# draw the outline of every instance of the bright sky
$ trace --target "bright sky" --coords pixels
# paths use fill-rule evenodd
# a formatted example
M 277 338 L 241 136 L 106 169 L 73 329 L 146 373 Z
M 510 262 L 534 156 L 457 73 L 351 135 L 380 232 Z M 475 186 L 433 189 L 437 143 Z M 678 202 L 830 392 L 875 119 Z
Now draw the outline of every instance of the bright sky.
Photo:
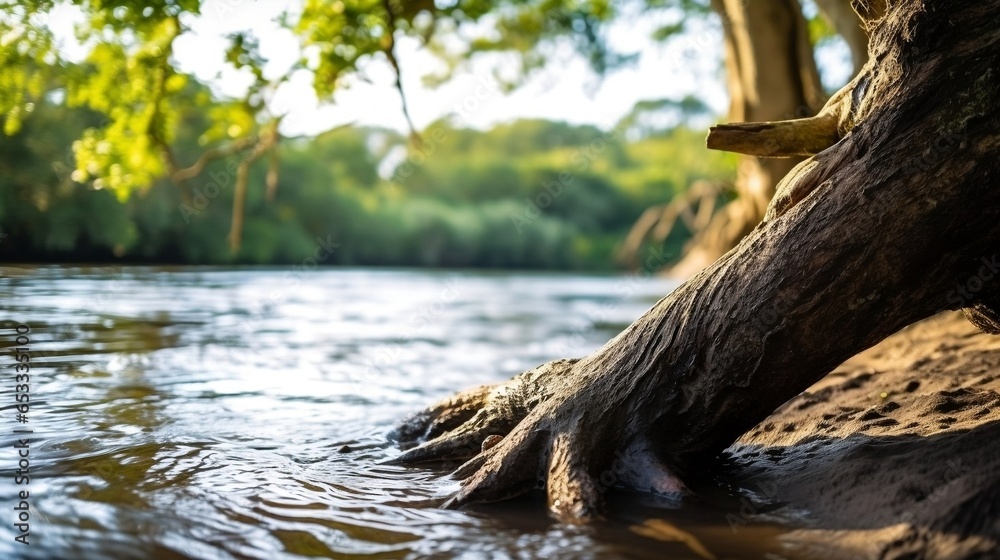
M 642 53 L 636 66 L 617 71 L 598 83 L 582 59 L 568 49 L 557 49 L 552 63 L 518 90 L 506 95 L 491 88 L 493 68 L 504 68 L 502 54 L 477 59 L 452 81 L 438 88 L 425 87 L 420 78 L 439 69 L 439 62 L 414 40 L 399 41 L 396 52 L 403 71 L 403 86 L 414 123 L 419 129 L 446 115 L 457 113 L 465 125 L 482 127 L 519 118 L 535 117 L 611 126 L 641 100 L 695 95 L 722 114 L 727 102 L 721 79 L 721 38 L 718 29 L 707 24 L 662 46 L 649 38 L 656 22 L 647 17 L 614 25 L 609 31 L 610 44 L 620 51 Z M 259 40 L 263 56 L 269 61 L 264 74 L 270 78 L 284 74 L 301 54 L 296 37 L 273 21 L 285 9 L 301 5 L 301 0 L 205 0 L 201 16 L 183 22 L 191 28 L 175 41 L 175 56 L 180 70 L 191 73 L 224 94 L 240 96 L 251 81 L 249 73 L 236 72 L 223 63 L 227 34 L 251 29 Z M 282 126 L 285 135 L 315 134 L 347 122 L 406 130 L 407 126 L 391 68 L 383 61 L 374 61 L 364 69 L 367 82 L 354 79 L 329 102 L 318 104 L 308 73 L 301 72 L 279 90 L 270 103 L 275 113 L 289 113 Z M 85 53 L 72 45 L 72 24 L 79 16 L 75 9 L 62 7 L 51 15 L 50 24 L 65 41 L 63 51 L 81 56 Z M 835 48 L 819 55 L 820 66 L 843 67 L 844 53 Z

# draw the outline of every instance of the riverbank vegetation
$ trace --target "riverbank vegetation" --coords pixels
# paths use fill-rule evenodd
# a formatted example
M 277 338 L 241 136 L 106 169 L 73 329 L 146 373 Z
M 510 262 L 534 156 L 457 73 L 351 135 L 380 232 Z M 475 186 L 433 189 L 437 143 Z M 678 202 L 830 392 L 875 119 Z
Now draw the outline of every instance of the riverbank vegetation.
M 231 225 L 237 157 L 211 162 L 191 184 L 188 196 L 165 178 L 121 201 L 111 190 L 77 182 L 72 146 L 88 127 L 101 126 L 101 115 L 42 101 L 14 136 L 0 135 L 0 258 L 10 261 L 109 261 L 205 264 L 296 264 L 318 255 L 323 265 L 351 265 L 568 269 L 605 269 L 616 265 L 614 254 L 629 227 L 646 207 L 669 200 L 700 178 L 721 183 L 735 174 L 734 156 L 704 150 L 704 132 L 685 123 L 705 110 L 696 104 L 646 103 L 609 130 L 542 120 L 522 120 L 483 130 L 459 127 L 447 118 L 427 126 L 417 144 L 393 130 L 343 127 L 315 138 L 286 139 L 277 150 L 282 170 L 271 188 L 248 188 L 242 243 L 235 254 L 226 240 Z M 200 132 L 210 128 L 211 117 L 192 103 L 183 111 L 174 150 L 186 161 L 198 158 Z M 690 234 L 682 225 L 661 248 L 668 258 L 677 258 Z M 268 184 L 268 164 L 250 166 L 250 185 Z M 191 86 L 190 97 L 203 92 Z

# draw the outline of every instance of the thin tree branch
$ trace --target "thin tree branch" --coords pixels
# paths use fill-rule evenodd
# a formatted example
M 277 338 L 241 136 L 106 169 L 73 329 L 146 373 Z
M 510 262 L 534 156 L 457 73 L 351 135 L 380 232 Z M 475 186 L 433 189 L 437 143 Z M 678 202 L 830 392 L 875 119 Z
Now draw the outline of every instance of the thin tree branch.
M 280 119 L 275 119 L 260 136 L 260 140 L 249 155 L 238 165 L 237 174 L 234 190 L 234 196 L 231 227 L 228 237 L 230 249 L 234 255 L 238 253 L 240 248 L 244 219 L 246 195 L 250 166 L 271 149 L 279 139 L 278 126 Z
M 383 5 L 387 14 L 387 33 L 388 43 L 384 51 L 395 73 L 395 87 L 399 93 L 402 105 L 402 110 L 410 131 L 412 140 L 419 145 L 422 141 L 415 127 L 410 114 L 407 101 L 402 84 L 401 69 L 396 56 L 395 49 L 396 45 L 394 36 L 396 24 L 396 17 L 390 0 L 383 0 Z
M 176 182 L 183 182 L 194 178 L 201 174 L 209 163 L 215 160 L 230 156 L 250 148 L 257 144 L 260 140 L 258 136 L 248 136 L 235 141 L 228 145 L 210 149 L 202 153 L 193 165 L 182 169 L 175 169 L 170 175 L 172 180 Z

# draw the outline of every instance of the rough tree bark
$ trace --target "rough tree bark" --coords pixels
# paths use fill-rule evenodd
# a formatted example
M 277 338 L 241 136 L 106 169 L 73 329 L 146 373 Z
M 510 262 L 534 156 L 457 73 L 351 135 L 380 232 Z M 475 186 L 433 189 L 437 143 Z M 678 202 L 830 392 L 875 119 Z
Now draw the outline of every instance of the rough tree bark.
M 465 482 L 449 506 L 503 499 L 525 492 L 543 480 L 550 510 L 561 520 L 576 521 L 599 516 L 606 482 L 665 492 L 682 492 L 680 481 L 780 405 L 855 354 L 907 325 L 942 310 L 967 307 L 978 324 L 996 330 L 1000 289 L 984 288 L 965 301 L 948 296 L 956 284 L 964 284 L 1000 246 L 1000 26 L 1000 0 L 900 0 L 890 3 L 887 15 L 869 14 L 875 27 L 866 68 L 823 111 L 838 118 L 746 127 L 739 133 L 759 137 L 777 153 L 797 153 L 798 146 L 781 144 L 806 135 L 831 134 L 835 144 L 802 163 L 783 180 L 763 222 L 733 250 L 682 285 L 605 346 L 587 357 L 544 364 L 501 385 L 469 391 L 411 418 L 394 435 L 404 446 L 427 440 L 400 455 L 398 463 L 469 459 L 455 474 Z

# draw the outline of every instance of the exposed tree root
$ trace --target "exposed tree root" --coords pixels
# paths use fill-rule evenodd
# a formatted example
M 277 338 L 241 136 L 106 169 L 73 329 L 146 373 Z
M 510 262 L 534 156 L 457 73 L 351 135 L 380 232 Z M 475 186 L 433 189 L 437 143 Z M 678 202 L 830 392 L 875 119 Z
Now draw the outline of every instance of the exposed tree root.
M 461 392 L 404 420 L 388 437 L 404 448 L 411 448 L 393 461 L 402 464 L 468 459 L 485 450 L 496 446 L 498 442 L 493 436 L 504 437 L 539 404 L 548 398 L 565 380 L 563 379 L 576 361 L 567 359 L 550 362 L 525 372 L 502 384 L 484 386 Z
M 996 335 L 1000 335 L 1000 313 L 996 309 L 983 304 L 976 304 L 971 307 L 963 310 L 970 322 L 985 333 Z
M 613 379 L 591 375 L 588 364 L 572 360 L 551 362 L 517 376 L 508 383 L 465 391 L 409 418 L 391 436 L 402 444 L 428 439 L 390 462 L 403 465 L 469 459 L 453 473 L 462 482 L 462 490 L 445 505 L 456 508 L 468 503 L 496 501 L 511 498 L 537 488 L 545 488 L 550 511 L 559 519 L 573 523 L 598 518 L 604 507 L 604 494 L 612 486 L 624 486 L 676 497 L 685 490 L 681 483 L 652 452 L 646 425 L 625 429 L 592 412 L 591 399 L 608 392 Z M 583 384 L 591 388 L 585 392 L 576 392 Z
M 407 420 L 393 436 L 405 446 L 427 440 L 401 454 L 394 462 L 407 465 L 435 461 L 468 460 L 454 474 L 464 482 L 447 506 L 507 499 L 543 484 L 551 513 L 563 521 L 585 521 L 600 516 L 605 490 L 616 485 L 677 495 L 684 491 L 679 479 L 703 464 L 793 396 L 822 378 L 840 363 L 904 327 L 945 309 L 971 308 L 968 316 L 982 328 L 999 333 L 1000 276 L 983 258 L 995 254 L 1000 232 L 1000 133 L 1000 46 L 995 23 L 1000 16 L 1000 0 L 913 0 L 892 9 L 878 25 L 867 67 L 839 108 L 850 107 L 839 126 L 840 141 L 796 169 L 784 183 L 765 220 L 740 245 L 675 290 L 605 346 L 583 359 L 554 361 L 521 374 L 509 382 L 459 394 Z M 926 156 L 939 138 L 958 135 L 962 140 L 947 158 Z M 968 288 L 969 296 L 955 297 L 956 286 Z

